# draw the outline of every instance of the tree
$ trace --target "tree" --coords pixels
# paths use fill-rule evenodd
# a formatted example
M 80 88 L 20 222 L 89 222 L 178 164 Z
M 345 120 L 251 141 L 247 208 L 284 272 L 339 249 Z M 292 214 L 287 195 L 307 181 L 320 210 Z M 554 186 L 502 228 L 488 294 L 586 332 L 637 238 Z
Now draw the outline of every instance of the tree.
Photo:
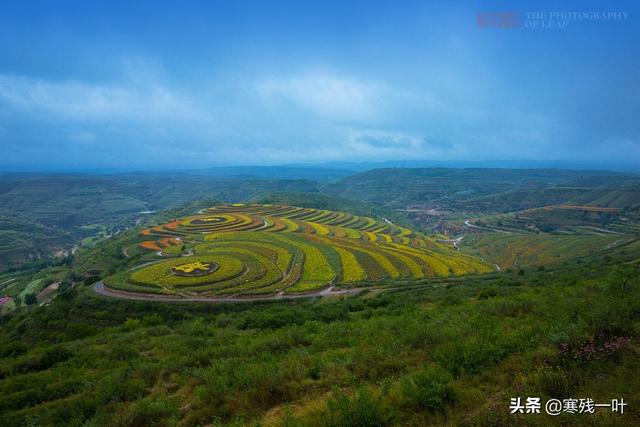
M 25 304 L 28 305 L 32 305 L 37 303 L 37 297 L 35 293 L 29 293 L 25 295 Z
M 59 287 L 57 292 L 59 300 L 68 301 L 73 300 L 77 295 L 77 291 L 70 283 L 66 282 L 62 282 Z

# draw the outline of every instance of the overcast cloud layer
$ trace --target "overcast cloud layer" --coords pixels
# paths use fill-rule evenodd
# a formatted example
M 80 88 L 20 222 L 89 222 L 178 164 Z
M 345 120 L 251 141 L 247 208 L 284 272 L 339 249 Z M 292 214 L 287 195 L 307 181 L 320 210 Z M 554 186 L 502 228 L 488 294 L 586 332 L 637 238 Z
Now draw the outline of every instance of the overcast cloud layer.
M 450 2 L 317 2 L 153 2 L 76 4 L 72 2 L 16 2 L 0 6 L 0 168 L 159 167 L 183 168 L 241 164 L 272 164 L 331 161 L 532 159 L 637 164 L 640 160 L 640 12 L 633 2 L 566 2 L 566 8 L 555 2 L 471 2 L 454 7 Z M 555 29 L 507 28 L 480 28 L 476 22 L 478 12 L 511 11 L 523 19 L 528 11 L 558 11 L 624 11 L 627 17 L 616 20 L 573 20 Z

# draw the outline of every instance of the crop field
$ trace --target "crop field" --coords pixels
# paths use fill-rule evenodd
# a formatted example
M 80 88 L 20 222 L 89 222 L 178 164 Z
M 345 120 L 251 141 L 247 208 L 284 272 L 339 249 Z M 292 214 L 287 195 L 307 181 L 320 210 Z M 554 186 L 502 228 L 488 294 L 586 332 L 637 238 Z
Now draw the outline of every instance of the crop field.
M 172 221 L 140 231 L 138 247 L 160 258 L 144 264 L 125 275 L 119 274 L 105 280 L 109 287 L 126 291 L 187 296 L 202 295 L 213 296 L 294 293 L 313 291 L 332 285 L 351 286 L 373 284 L 396 280 L 408 281 L 429 278 L 491 272 L 495 268 L 478 258 L 455 250 L 430 237 L 386 221 L 342 212 L 278 205 L 234 204 L 202 209 L 199 214 Z

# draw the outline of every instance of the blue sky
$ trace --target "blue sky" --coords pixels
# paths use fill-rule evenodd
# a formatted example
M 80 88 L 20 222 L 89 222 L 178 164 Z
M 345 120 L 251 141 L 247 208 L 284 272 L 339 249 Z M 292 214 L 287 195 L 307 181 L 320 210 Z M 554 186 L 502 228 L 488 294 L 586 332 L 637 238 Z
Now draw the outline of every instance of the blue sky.
M 184 168 L 242 164 L 274 164 L 336 161 L 533 159 L 635 165 L 640 162 L 640 9 L 631 1 L 430 2 L 426 1 L 259 2 L 230 0 L 194 2 L 137 1 L 133 2 L 4 2 L 0 7 L 0 168 Z M 513 13 L 518 24 L 510 29 L 478 26 L 478 13 Z M 536 18 L 531 12 L 564 13 Z

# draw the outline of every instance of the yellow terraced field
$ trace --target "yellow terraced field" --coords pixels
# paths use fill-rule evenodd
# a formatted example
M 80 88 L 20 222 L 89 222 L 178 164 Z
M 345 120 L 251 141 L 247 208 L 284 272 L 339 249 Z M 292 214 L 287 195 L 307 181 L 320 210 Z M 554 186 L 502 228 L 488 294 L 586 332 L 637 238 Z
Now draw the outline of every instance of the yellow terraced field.
M 346 213 L 278 205 L 232 204 L 204 209 L 201 213 L 143 230 L 140 234 L 141 246 L 157 253 L 166 258 L 134 270 L 126 280 L 119 279 L 108 283 L 112 287 L 132 291 L 150 289 L 154 292 L 187 296 L 194 295 L 261 294 L 306 292 L 332 285 L 348 286 L 387 283 L 396 280 L 410 281 L 432 277 L 491 272 L 493 267 L 479 259 L 459 252 L 438 243 L 432 238 L 388 222 Z

